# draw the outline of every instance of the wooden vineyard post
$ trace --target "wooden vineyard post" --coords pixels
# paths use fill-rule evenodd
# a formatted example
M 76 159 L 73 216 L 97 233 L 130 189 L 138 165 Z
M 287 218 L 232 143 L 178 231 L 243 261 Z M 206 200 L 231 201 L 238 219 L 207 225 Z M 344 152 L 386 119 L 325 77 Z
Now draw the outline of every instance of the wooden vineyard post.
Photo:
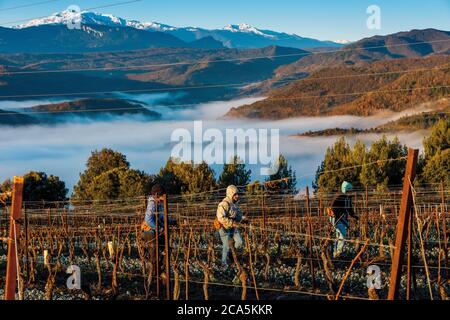
M 20 218 L 22 206 L 23 189 L 24 179 L 21 177 L 14 177 L 12 197 L 12 207 L 10 217 L 10 226 L 8 244 L 8 253 L 6 277 L 5 296 L 4 300 L 15 300 L 16 284 L 18 274 L 17 273 L 18 266 L 17 264 L 18 260 L 16 243 L 20 234 L 20 226 L 18 221 Z
M 448 268 L 447 270 L 448 264 L 448 248 L 447 235 L 446 222 L 447 224 L 446 216 L 447 214 L 445 208 L 445 198 L 444 187 L 444 183 L 445 182 L 441 181 L 441 194 L 442 202 L 441 204 L 442 208 L 443 227 L 442 225 L 443 230 L 442 230 L 444 238 L 444 245 L 445 261 L 444 261 L 446 269 L 445 270 L 446 276 L 448 279 Z
M 29 278 L 29 262 L 28 243 L 29 243 L 28 238 L 28 219 L 26 209 L 24 204 L 23 212 L 24 210 L 24 218 L 25 244 L 25 262 L 26 280 L 30 279 Z
M 394 203 L 393 207 L 394 215 L 397 215 L 397 205 L 396 203 L 397 199 L 396 195 L 396 191 L 394 190 L 393 196 L 394 194 L 394 199 L 393 203 Z
M 322 197 L 320 197 L 319 200 L 319 213 L 318 222 L 319 228 L 324 229 L 326 228 L 323 228 L 323 220 L 324 220 L 322 216 L 324 212 L 322 201 Z
M 160 291 L 159 282 L 160 281 L 159 276 L 159 227 L 159 223 L 158 203 L 156 198 L 155 201 L 155 230 L 155 257 L 156 277 L 156 293 L 159 300 L 160 295 Z
M 410 220 L 408 224 L 408 240 L 407 238 L 408 243 L 407 264 L 407 274 L 406 293 L 406 299 L 409 300 L 411 299 L 411 274 L 412 254 L 412 239 L 413 223 L 413 219 L 408 219 Z
M 368 192 L 368 187 L 366 184 L 365 189 L 365 213 L 364 226 L 366 239 L 368 237 L 369 227 L 368 225 L 369 221 L 369 215 Z
M 308 186 L 306 186 L 306 206 L 308 222 L 308 227 L 309 243 L 310 269 L 312 280 L 312 286 L 314 290 L 315 288 L 315 274 L 313 260 L 313 249 L 312 238 L 313 234 L 312 230 L 311 213 L 310 207 L 309 190 Z
M 412 217 L 411 213 L 412 201 L 412 192 L 410 183 L 413 183 L 415 178 L 418 155 L 418 150 L 409 148 L 403 185 L 402 197 L 396 232 L 395 248 L 390 275 L 390 282 L 388 296 L 388 300 L 393 300 L 397 298 L 398 294 L 398 290 L 400 285 L 401 273 L 405 248 L 405 244 L 408 233 L 409 222 Z
M 262 207 L 263 223 L 263 227 L 265 240 L 265 244 L 267 247 L 268 241 L 267 224 L 267 219 L 265 207 L 266 203 L 265 199 L 266 197 L 265 193 L 263 193 L 262 200 Z
M 289 231 L 292 231 L 293 219 L 292 211 L 289 209 L 291 209 L 288 203 L 288 201 L 286 197 L 285 200 L 285 207 L 288 213 L 289 217 Z
M 166 193 L 163 197 L 164 205 L 164 226 L 165 248 L 165 261 L 166 275 L 165 279 L 166 291 L 166 296 L 167 300 L 171 299 L 170 277 L 170 269 L 171 271 L 170 262 L 170 249 L 169 242 L 170 238 L 169 229 L 168 206 Z
M 117 226 L 117 240 L 116 251 L 114 255 L 115 262 L 114 264 L 113 271 L 112 288 L 115 293 L 116 291 L 118 286 L 117 283 L 117 272 L 119 259 L 120 241 L 120 230 L 121 226 L 119 223 Z
M 365 189 L 365 205 L 366 217 L 368 217 L 369 213 L 368 197 L 368 187 L 366 184 Z
M 296 222 L 298 221 L 297 216 L 297 201 L 294 200 L 293 202 L 294 208 L 294 218 Z

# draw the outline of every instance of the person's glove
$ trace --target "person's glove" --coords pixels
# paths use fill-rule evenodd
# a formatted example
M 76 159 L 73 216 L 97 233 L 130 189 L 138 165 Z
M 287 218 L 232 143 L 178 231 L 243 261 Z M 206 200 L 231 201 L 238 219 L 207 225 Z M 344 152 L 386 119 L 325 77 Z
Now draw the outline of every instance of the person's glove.
M 237 228 L 239 228 L 241 225 L 242 224 L 236 221 L 234 221 L 232 225 L 232 227 Z
M 244 216 L 240 222 L 242 224 L 247 225 L 251 222 L 245 217 Z

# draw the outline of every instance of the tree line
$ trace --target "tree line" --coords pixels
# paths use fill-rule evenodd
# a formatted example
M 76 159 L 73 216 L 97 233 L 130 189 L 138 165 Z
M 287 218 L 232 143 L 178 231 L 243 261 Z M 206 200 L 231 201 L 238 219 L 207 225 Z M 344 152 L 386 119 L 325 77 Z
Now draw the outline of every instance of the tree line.
M 317 169 L 316 175 L 312 186 L 316 192 L 330 192 L 336 190 L 342 181 L 351 181 L 355 187 L 361 187 L 372 186 L 381 190 L 387 190 L 393 186 L 402 185 L 406 166 L 407 146 L 401 144 L 397 137 L 389 141 L 384 134 L 380 139 L 375 141 L 368 147 L 361 141 L 357 141 L 352 148 L 344 138 L 338 139 L 335 144 L 327 149 L 324 159 Z M 450 118 L 439 120 L 432 128 L 430 135 L 423 140 L 423 151 L 420 155 L 417 167 L 416 184 L 439 183 L 444 182 L 448 187 L 450 183 Z
M 132 169 L 125 155 L 111 149 L 105 148 L 92 152 L 86 163 L 86 168 L 82 173 L 69 199 L 67 189 L 64 182 L 58 177 L 41 172 L 31 171 L 24 176 L 24 200 L 29 202 L 50 201 L 54 202 L 72 200 L 72 202 L 126 199 L 148 195 L 153 185 L 157 183 L 162 185 L 169 194 L 179 194 L 188 195 L 211 191 L 224 188 L 231 184 L 238 186 L 248 186 L 251 181 L 251 172 L 237 155 L 228 163 L 223 165 L 223 169 L 217 178 L 214 170 L 205 162 L 199 164 L 177 161 L 177 159 L 169 158 L 165 165 L 155 174 L 149 174 L 143 171 Z M 295 187 L 296 183 L 295 173 L 284 156 L 280 154 L 279 161 L 279 170 L 274 174 L 266 178 L 266 181 L 285 178 L 290 182 L 288 184 L 281 181 L 274 185 L 270 185 L 270 190 L 281 190 L 292 193 L 296 191 Z M 7 179 L 0 186 L 0 192 L 6 192 L 11 190 L 12 184 L 11 180 Z M 263 185 L 258 181 L 253 181 L 252 186 Z M 257 190 L 253 187 L 248 190 Z
M 93 151 L 86 163 L 86 168 L 82 173 L 70 196 L 71 201 L 82 201 L 111 200 L 131 198 L 148 195 L 152 186 L 157 183 L 163 185 L 169 194 L 182 194 L 186 195 L 206 192 L 226 187 L 231 184 L 245 186 L 247 194 L 256 194 L 262 192 L 279 192 L 296 193 L 296 174 L 284 156 L 280 154 L 278 171 L 263 181 L 251 181 L 251 170 L 236 156 L 229 163 L 224 165 L 220 174 L 216 177 L 216 173 L 207 163 L 193 164 L 170 158 L 157 174 L 149 174 L 140 170 L 133 169 L 124 154 L 107 148 Z M 362 141 L 358 141 L 352 146 L 342 137 L 325 151 L 324 159 L 318 168 L 312 185 L 315 192 L 334 192 L 343 180 L 351 181 L 355 187 L 373 186 L 383 190 L 402 184 L 406 161 L 407 147 L 401 144 L 398 138 L 390 140 L 383 136 L 368 147 Z M 443 119 L 433 126 L 430 135 L 423 140 L 423 151 L 418 162 L 417 175 L 417 183 L 439 183 L 443 181 L 446 185 L 450 185 L 450 119 Z M 40 172 L 31 171 L 24 176 L 24 201 L 69 201 L 68 190 L 64 182 L 59 177 Z M 0 193 L 10 191 L 12 186 L 11 180 L 7 179 L 0 186 Z

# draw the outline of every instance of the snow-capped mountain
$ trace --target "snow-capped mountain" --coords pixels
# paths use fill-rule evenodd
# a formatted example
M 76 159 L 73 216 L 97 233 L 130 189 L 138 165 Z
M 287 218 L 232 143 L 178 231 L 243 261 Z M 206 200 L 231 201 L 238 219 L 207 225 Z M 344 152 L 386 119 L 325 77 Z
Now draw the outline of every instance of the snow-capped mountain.
M 355 41 L 347 40 L 334 40 L 335 43 L 338 43 L 344 45 L 350 44 L 354 42 Z
M 230 31 L 234 33 L 239 32 L 252 33 L 266 37 L 273 38 L 273 35 L 267 34 L 266 34 L 260 30 L 250 25 L 245 23 L 240 23 L 242 24 L 234 25 L 230 24 L 224 27 L 223 30 L 225 30 Z
M 199 47 L 197 42 L 187 43 L 172 35 L 164 32 L 150 32 L 130 27 L 114 27 L 102 25 L 86 24 L 81 24 L 79 28 L 69 28 L 63 24 L 48 24 L 16 29 L 0 27 L 0 52 L 57 53 L 76 53 L 105 51 L 116 51 L 139 50 L 153 48 L 184 48 Z M 215 43 L 208 41 L 204 46 L 218 47 Z M 218 42 L 221 48 L 221 43 Z
M 53 14 L 47 17 L 31 20 L 27 23 L 15 26 L 14 28 L 20 29 L 35 26 L 45 25 L 66 24 L 76 20 L 80 20 L 81 24 L 87 24 L 122 27 L 131 27 L 143 30 L 162 31 L 169 31 L 177 29 L 171 26 L 155 22 L 142 22 L 134 20 L 129 20 L 115 16 L 111 14 L 106 14 L 84 11 L 80 13 L 75 13 L 69 10 L 64 10 L 64 11 Z
M 85 11 L 78 13 L 73 13 L 69 9 L 44 18 L 32 20 L 26 23 L 13 27 L 16 29 L 22 29 L 46 25 L 60 25 L 67 24 L 76 19 L 82 24 L 89 25 L 99 25 L 111 27 L 130 27 L 136 29 L 154 32 L 161 32 L 170 34 L 186 42 L 192 42 L 206 37 L 210 37 L 218 41 L 222 42 L 225 47 L 234 48 L 260 48 L 273 45 L 297 48 L 303 49 L 315 47 L 338 47 L 343 45 L 330 41 L 322 41 L 314 39 L 301 37 L 297 35 L 259 29 L 246 23 L 234 24 L 230 24 L 221 29 L 215 29 L 211 30 L 197 27 L 177 27 L 156 22 L 142 22 L 135 20 L 129 20 L 109 14 L 98 13 Z
M 64 10 L 64 11 L 57 13 L 55 13 L 47 17 L 35 19 L 31 20 L 26 23 L 15 26 L 12 27 L 15 29 L 21 29 L 30 27 L 34 27 L 43 25 L 56 24 L 66 24 L 73 20 L 75 18 L 75 14 L 72 11 L 68 10 Z

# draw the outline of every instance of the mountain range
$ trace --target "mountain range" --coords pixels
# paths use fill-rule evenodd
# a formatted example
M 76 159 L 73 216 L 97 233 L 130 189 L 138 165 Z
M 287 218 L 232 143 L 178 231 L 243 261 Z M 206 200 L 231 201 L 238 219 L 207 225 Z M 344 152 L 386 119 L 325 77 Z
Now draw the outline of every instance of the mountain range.
M 270 46 L 280 46 L 304 49 L 319 47 L 340 47 L 344 44 L 331 41 L 323 41 L 291 34 L 269 30 L 262 30 L 244 23 L 228 25 L 221 29 L 208 29 L 196 27 L 176 27 L 155 22 L 144 22 L 124 19 L 113 15 L 90 12 L 81 12 L 76 18 L 72 12 L 66 10 L 47 17 L 36 19 L 12 28 L 0 28 L 0 52 L 78 52 L 124 50 L 170 47 L 219 48 L 223 47 L 244 49 L 251 48 L 260 48 Z M 80 21 L 80 28 L 67 28 L 74 21 Z
M 252 96 L 269 96 L 268 100 L 231 110 L 228 116 L 278 119 L 295 116 L 335 114 L 369 115 L 384 109 L 399 111 L 412 105 L 437 100 L 449 94 L 448 89 L 420 91 L 378 97 L 374 95 L 349 95 L 353 92 L 448 85 L 450 81 L 447 69 L 413 74 L 395 73 L 413 68 L 443 66 L 447 68 L 450 61 L 450 31 L 432 29 L 414 30 L 387 35 L 366 38 L 340 48 L 317 48 L 306 50 L 289 47 L 272 46 L 261 48 L 236 49 L 223 47 L 222 43 L 210 36 L 187 42 L 165 32 L 144 30 L 143 26 L 128 26 L 126 21 L 119 20 L 120 26 L 101 24 L 82 24 L 80 29 L 70 29 L 57 21 L 14 28 L 0 28 L 0 48 L 8 48 L 8 52 L 0 52 L 0 100 L 21 100 L 36 97 L 56 96 L 73 99 L 88 98 L 114 98 L 119 93 L 167 93 L 157 102 L 163 105 L 179 105 Z M 346 96 L 327 99 L 289 99 L 302 95 L 340 95 L 342 92 Z M 259 34 L 248 26 L 247 32 L 238 31 L 231 25 L 226 32 Z M 385 73 L 389 76 L 357 77 L 361 73 Z M 174 31 L 174 27 L 158 25 L 159 30 Z M 349 74 L 349 79 L 338 80 L 334 78 Z M 285 102 L 272 100 L 287 98 Z
M 304 78 L 311 74 L 324 68 L 337 67 L 353 67 L 363 66 L 372 62 L 406 58 L 422 58 L 437 55 L 443 55 L 448 57 L 450 53 L 450 31 L 430 29 L 412 30 L 405 32 L 400 32 L 383 36 L 376 36 L 365 38 L 336 50 L 323 50 L 312 52 L 312 54 L 300 57 L 294 63 L 283 65 L 274 71 L 274 77 L 247 90 L 242 94 L 263 93 L 271 95 L 271 90 L 280 86 L 280 85 L 293 80 Z

